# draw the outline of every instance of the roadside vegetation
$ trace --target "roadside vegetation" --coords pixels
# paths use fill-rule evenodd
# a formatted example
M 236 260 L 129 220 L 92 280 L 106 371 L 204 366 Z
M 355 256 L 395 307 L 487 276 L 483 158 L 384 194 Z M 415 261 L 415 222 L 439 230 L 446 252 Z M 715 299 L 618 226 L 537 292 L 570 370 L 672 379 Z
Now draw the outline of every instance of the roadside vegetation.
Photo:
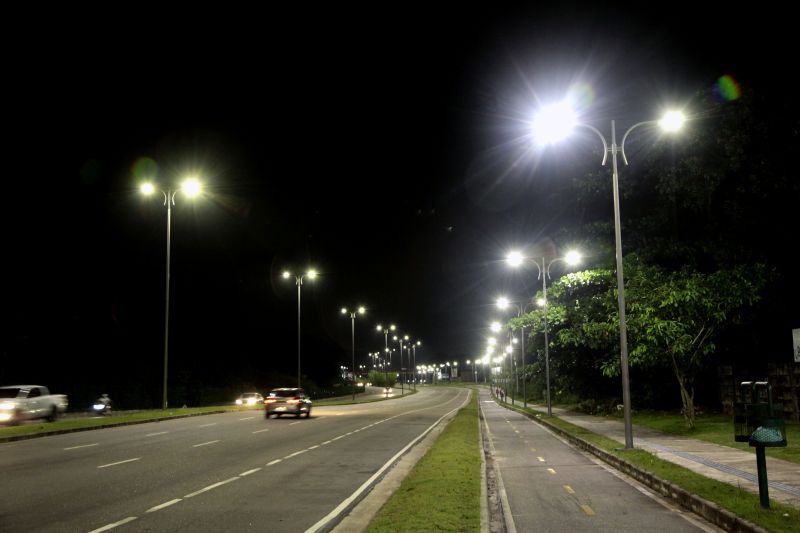
M 409 532 L 428 531 L 480 531 L 481 455 L 477 393 L 473 393 L 472 399 L 447 426 L 431 448 L 420 460 L 395 493 L 378 513 L 366 530 L 371 533 L 405 531 Z

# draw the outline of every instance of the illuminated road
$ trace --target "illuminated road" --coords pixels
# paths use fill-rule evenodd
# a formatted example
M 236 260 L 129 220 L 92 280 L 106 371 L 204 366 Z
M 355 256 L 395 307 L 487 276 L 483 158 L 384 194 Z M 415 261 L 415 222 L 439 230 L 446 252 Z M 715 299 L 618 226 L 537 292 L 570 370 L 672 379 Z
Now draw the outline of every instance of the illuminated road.
M 420 388 L 417 394 L 387 401 L 343 406 L 314 406 L 311 419 L 287 417 L 265 420 L 260 410 L 219 414 L 60 435 L 0 444 L 0 471 L 4 472 L 0 493 L 0 532 L 54 531 L 243 531 L 300 532 L 325 525 L 359 489 L 393 465 L 398 454 L 418 439 L 444 415 L 463 405 L 469 393 L 466 389 Z
M 668 504 L 637 483 L 586 454 L 573 448 L 527 417 L 497 404 L 483 388 L 479 397 L 483 418 L 482 422 L 494 470 L 499 474 L 498 490 L 508 531 L 564 532 L 595 531 L 677 532 L 722 531 L 698 517 Z

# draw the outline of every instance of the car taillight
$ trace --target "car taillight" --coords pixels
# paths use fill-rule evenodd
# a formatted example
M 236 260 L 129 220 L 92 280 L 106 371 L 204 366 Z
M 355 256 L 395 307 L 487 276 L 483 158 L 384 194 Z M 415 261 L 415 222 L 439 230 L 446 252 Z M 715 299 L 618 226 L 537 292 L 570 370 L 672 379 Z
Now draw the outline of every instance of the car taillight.
M 264 404 L 268 404 L 273 403 L 277 400 L 274 399 L 265 399 L 264 402 Z
M 296 396 L 287 401 L 287 403 L 294 404 L 300 403 L 300 397 Z

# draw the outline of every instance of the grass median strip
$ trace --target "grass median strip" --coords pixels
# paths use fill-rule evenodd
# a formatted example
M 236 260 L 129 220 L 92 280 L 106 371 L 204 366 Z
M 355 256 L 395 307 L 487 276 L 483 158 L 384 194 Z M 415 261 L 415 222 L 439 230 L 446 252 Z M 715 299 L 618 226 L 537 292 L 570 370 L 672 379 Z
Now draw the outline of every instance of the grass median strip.
M 382 508 L 370 524 L 367 531 L 373 533 L 404 531 L 412 532 L 423 531 L 480 531 L 480 514 L 481 452 L 479 444 L 479 424 L 477 392 L 473 392 L 473 399 L 450 422 L 428 452 L 423 456 L 395 493 Z

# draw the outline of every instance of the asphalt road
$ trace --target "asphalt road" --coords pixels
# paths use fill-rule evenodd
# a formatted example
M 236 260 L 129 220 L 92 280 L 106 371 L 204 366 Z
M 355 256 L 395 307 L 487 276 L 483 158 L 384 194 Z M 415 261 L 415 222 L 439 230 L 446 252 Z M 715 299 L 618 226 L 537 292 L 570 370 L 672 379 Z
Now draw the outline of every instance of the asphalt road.
M 550 532 L 612 531 L 661 532 L 712 532 L 721 531 L 699 517 L 671 505 L 636 482 L 569 445 L 540 425 L 521 414 L 498 405 L 486 389 L 481 389 L 479 398 L 483 418 L 484 430 L 498 484 L 507 533 L 523 531 Z
M 398 455 L 419 439 L 443 416 L 463 405 L 469 393 L 466 389 L 420 388 L 418 394 L 380 402 L 339 406 L 314 406 L 310 419 L 287 417 L 265 420 L 262 411 L 235 412 L 66 434 L 0 444 L 0 531 L 84 532 L 101 531 L 245 531 L 298 532 L 330 527 L 350 504 L 358 500 L 368 486 L 398 460 Z

